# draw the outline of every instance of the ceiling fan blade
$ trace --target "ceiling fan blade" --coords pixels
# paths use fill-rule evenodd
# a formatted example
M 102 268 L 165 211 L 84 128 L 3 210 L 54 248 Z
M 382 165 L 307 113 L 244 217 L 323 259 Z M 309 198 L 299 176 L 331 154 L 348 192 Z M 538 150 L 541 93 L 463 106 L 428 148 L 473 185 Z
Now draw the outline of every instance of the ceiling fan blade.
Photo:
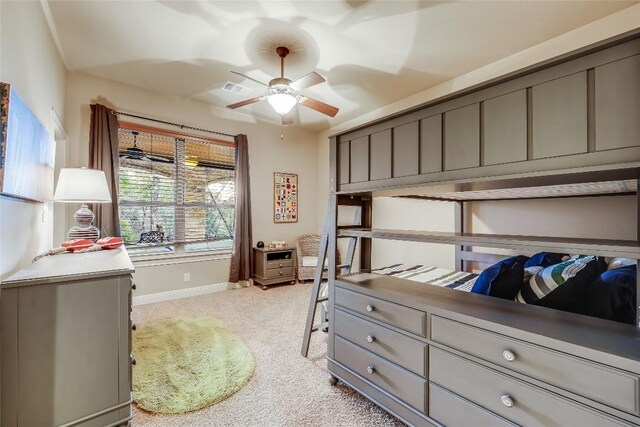
M 264 99 L 265 98 L 264 96 L 260 96 L 260 97 L 253 98 L 238 102 L 233 104 L 227 105 L 227 108 L 234 109 L 247 105 L 249 105 L 260 101 Z
M 339 110 L 338 108 L 332 106 L 312 98 L 305 97 L 301 97 L 299 103 L 307 107 L 322 113 L 331 117 L 335 117 Z
M 312 72 L 298 79 L 290 84 L 290 87 L 295 90 L 299 90 L 307 88 L 326 81 L 322 76 L 315 72 Z
M 231 73 L 241 76 L 245 78 L 253 81 L 263 86 L 268 87 L 268 85 L 258 80 L 241 73 L 235 71 L 231 71 Z
M 282 120 L 282 125 L 288 125 L 293 123 L 294 121 L 293 115 L 291 112 L 281 116 Z

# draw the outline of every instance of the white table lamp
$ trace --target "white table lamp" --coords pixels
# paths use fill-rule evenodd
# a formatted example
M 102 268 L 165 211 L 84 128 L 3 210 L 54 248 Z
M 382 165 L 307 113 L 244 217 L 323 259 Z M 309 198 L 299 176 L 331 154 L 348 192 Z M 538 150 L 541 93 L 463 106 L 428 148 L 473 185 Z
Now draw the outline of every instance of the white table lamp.
M 81 208 L 75 212 L 74 217 L 76 224 L 68 232 L 68 239 L 72 240 L 77 239 L 86 239 L 97 240 L 100 236 L 100 232 L 98 228 L 93 225 L 95 217 L 92 211 L 88 208 L 87 203 L 110 203 L 111 199 L 106 177 L 102 170 L 98 170 L 83 168 L 62 168 L 60 172 L 54 196 L 54 202 L 75 203 L 81 203 Z

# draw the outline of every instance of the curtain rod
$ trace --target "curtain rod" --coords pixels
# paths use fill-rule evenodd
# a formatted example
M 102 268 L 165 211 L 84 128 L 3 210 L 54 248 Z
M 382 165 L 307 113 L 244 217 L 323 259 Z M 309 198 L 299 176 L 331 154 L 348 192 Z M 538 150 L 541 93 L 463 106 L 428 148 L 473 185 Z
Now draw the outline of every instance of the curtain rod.
M 115 115 L 120 115 L 132 117 L 145 120 L 156 122 L 168 125 L 179 127 L 182 129 L 189 129 L 221 135 L 233 138 L 235 138 L 235 135 L 228 134 L 207 129 L 194 127 L 172 122 L 146 117 L 129 113 L 122 112 L 112 109 L 111 112 Z

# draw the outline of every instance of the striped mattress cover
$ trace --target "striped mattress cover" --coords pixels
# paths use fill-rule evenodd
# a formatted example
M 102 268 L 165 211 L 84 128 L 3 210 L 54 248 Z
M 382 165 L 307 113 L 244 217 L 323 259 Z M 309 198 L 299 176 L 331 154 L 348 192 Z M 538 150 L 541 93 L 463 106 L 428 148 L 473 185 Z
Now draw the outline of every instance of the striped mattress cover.
M 439 267 L 410 264 L 395 264 L 389 266 L 373 270 L 372 273 L 393 276 L 422 283 L 463 291 L 470 292 L 479 274 L 457 271 Z
M 479 274 L 463 272 L 437 267 L 412 264 L 394 264 L 389 266 L 372 270 L 373 274 L 387 275 L 431 285 L 439 286 L 466 292 L 470 292 Z M 320 296 L 326 297 L 328 293 L 327 283 L 326 281 L 321 284 Z

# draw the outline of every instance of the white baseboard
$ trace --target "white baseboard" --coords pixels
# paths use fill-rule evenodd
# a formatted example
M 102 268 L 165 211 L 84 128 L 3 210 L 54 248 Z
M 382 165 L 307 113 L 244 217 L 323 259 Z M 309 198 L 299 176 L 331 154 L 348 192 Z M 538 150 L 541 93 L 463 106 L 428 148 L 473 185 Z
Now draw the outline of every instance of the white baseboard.
M 236 284 L 232 284 L 228 282 L 223 282 L 221 283 L 213 284 L 175 290 L 139 296 L 134 296 L 132 299 L 132 305 L 134 306 L 160 302 L 184 298 L 227 290 L 240 288 Z

